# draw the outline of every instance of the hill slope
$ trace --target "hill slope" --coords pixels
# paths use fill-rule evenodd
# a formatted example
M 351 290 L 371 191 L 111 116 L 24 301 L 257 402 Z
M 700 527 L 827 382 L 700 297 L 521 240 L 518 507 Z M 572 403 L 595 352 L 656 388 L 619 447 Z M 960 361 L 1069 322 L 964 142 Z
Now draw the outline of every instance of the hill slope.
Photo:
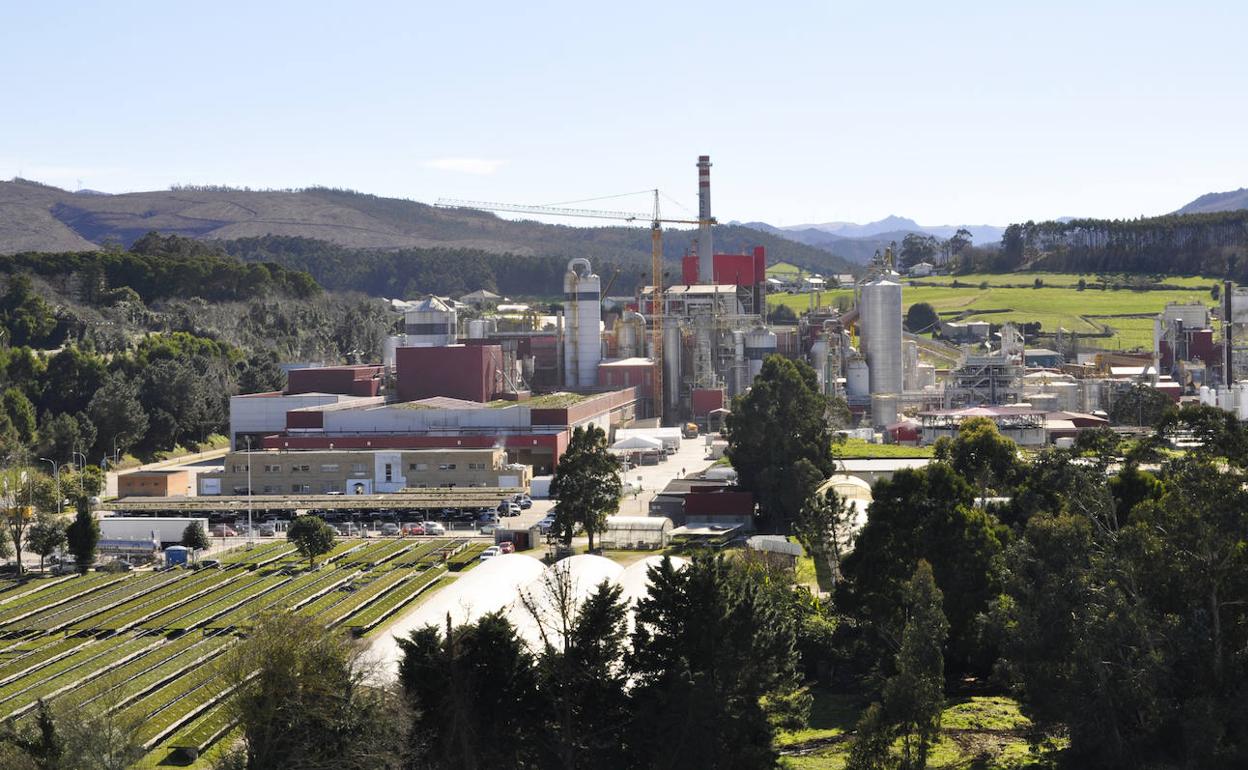
M 531 256 L 585 256 L 628 262 L 647 260 L 651 248 L 648 229 L 617 227 L 590 228 L 504 220 L 489 213 L 441 209 L 416 202 L 323 188 L 294 191 L 261 191 L 222 189 L 180 189 L 112 195 L 80 195 L 23 180 L 0 182 L 0 252 L 90 250 L 109 240 L 128 245 L 149 231 L 226 241 L 271 235 L 316 239 L 355 249 L 452 248 Z M 767 247 L 770 260 L 784 260 L 823 272 L 846 271 L 848 262 L 822 249 L 730 224 L 715 229 L 717 251 L 741 251 L 758 244 Z M 694 231 L 669 231 L 665 236 L 665 254 L 673 260 L 692 248 Z
M 1177 214 L 1210 213 L 1248 209 L 1248 188 L 1241 188 L 1237 190 L 1217 193 L 1208 193 L 1199 197 L 1176 211 Z

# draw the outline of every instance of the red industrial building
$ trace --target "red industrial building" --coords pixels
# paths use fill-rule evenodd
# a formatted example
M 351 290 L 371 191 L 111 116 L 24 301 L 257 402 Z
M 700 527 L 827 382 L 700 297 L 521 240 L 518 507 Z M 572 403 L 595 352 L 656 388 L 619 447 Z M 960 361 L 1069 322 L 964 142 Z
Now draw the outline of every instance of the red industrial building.
M 713 258 L 713 280 L 716 285 L 732 285 L 752 287 L 754 294 L 754 307 L 761 307 L 762 297 L 761 293 L 766 284 L 766 256 L 764 246 L 755 246 L 751 254 L 715 254 Z M 687 285 L 699 284 L 699 273 L 700 259 L 697 254 L 683 256 L 682 264 L 682 282 Z
M 656 364 L 649 358 L 629 358 L 600 363 L 598 370 L 598 385 L 605 388 L 620 389 L 633 387 L 637 388 L 640 400 L 645 404 L 651 403 L 653 399 Z
M 321 393 L 357 396 L 376 396 L 380 393 L 385 367 L 377 365 L 356 365 L 292 369 L 288 373 L 288 385 L 285 393 L 292 395 L 311 393 Z
M 439 396 L 484 403 L 504 391 L 502 348 L 498 345 L 456 345 L 440 347 L 403 347 L 396 350 L 397 396 L 399 401 L 412 401 Z

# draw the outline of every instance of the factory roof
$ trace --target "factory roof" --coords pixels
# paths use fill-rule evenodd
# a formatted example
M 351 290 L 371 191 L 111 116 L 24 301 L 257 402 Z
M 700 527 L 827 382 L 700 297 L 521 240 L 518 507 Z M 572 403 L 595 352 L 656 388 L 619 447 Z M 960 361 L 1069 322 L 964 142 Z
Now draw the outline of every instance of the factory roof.
M 989 407 L 975 407 L 958 409 L 922 411 L 919 416 L 949 416 L 965 418 L 978 417 L 992 417 L 1027 415 L 1044 415 L 1043 411 L 1028 407 L 1006 406 L 993 406 Z
M 434 311 L 443 312 L 449 312 L 451 308 L 443 301 L 435 296 L 431 296 L 409 307 L 409 311 L 420 312 Z
M 1029 348 L 1024 351 L 1024 355 L 1034 355 L 1041 356 L 1039 355 L 1054 356 L 1059 355 L 1056 351 L 1043 348 Z
M 651 366 L 655 363 L 651 359 L 639 357 L 628 358 L 604 361 L 599 364 L 600 367 L 626 367 Z
M 667 288 L 665 292 L 670 295 L 701 294 L 735 294 L 737 290 L 736 285 L 716 285 L 695 284 L 691 285 L 675 285 Z M 653 286 L 648 286 L 642 291 L 653 293 Z
M 436 396 L 405 402 L 395 405 L 403 408 L 412 409 L 476 409 L 485 408 L 485 404 L 479 402 L 444 396 Z

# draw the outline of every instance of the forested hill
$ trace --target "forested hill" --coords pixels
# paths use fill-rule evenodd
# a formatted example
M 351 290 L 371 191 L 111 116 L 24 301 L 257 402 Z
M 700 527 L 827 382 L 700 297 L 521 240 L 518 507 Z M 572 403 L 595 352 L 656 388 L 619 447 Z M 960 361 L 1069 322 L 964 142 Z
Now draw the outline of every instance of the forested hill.
M 1248 209 L 1215 213 L 1165 216 L 1128 220 L 1075 219 L 1069 221 L 1016 224 L 1007 227 L 999 253 L 983 255 L 991 264 L 976 264 L 975 268 L 1001 271 L 1024 270 L 1047 270 L 1084 273 L 1117 272 L 1225 276 L 1238 280 L 1248 280 Z
M 277 236 L 312 239 L 372 252 L 395 249 L 462 249 L 518 256 L 582 257 L 625 263 L 648 263 L 651 236 L 647 227 L 577 227 L 500 219 L 490 213 L 441 209 L 411 201 L 325 188 L 290 191 L 259 191 L 222 188 L 190 188 L 112 195 L 78 194 L 23 180 L 0 182 L 0 254 L 27 251 L 63 252 L 93 249 L 111 241 L 126 247 L 149 231 L 223 241 Z M 715 229 L 716 251 L 742 251 L 758 244 L 767 247 L 771 261 L 784 261 L 822 272 L 849 272 L 849 263 L 825 250 L 735 225 L 722 225 Z M 695 232 L 687 230 L 665 233 L 664 252 L 673 261 L 690 249 Z

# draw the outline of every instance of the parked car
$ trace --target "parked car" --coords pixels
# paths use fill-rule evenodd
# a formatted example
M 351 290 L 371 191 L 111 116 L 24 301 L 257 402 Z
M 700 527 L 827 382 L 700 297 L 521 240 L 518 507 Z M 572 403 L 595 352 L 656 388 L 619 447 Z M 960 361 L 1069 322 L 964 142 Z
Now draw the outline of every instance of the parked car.
M 133 565 L 127 561 L 121 559 L 108 562 L 98 567 L 96 571 L 109 572 L 129 572 L 133 570 Z
M 501 541 L 498 545 L 502 554 L 514 553 L 516 549 L 514 543 L 511 541 Z
M 541 533 L 544 535 L 549 534 L 555 523 L 555 514 L 551 513 L 546 515 L 543 519 L 539 520 L 536 525 Z
M 237 531 L 225 524 L 219 524 L 211 528 L 211 534 L 216 537 L 237 537 L 238 535 Z
M 272 537 L 276 535 L 276 526 L 272 523 L 264 523 L 259 526 L 258 531 L 259 535 L 263 537 Z
M 70 561 L 53 565 L 50 570 L 52 575 L 57 576 L 61 576 L 71 574 L 77 571 L 76 565 Z
M 397 524 L 390 522 L 385 522 L 380 529 L 381 534 L 387 536 L 395 536 L 400 534 L 400 528 Z
M 424 534 L 438 536 L 446 535 L 446 530 L 444 526 L 438 522 L 426 521 L 420 525 L 424 529 Z
M 508 501 L 504 501 L 499 505 L 497 510 L 499 515 L 507 517 L 516 516 L 520 515 L 521 511 L 521 507 L 516 503 Z
M 529 510 L 532 506 L 532 501 L 528 494 L 518 494 L 513 497 L 511 502 L 515 503 L 523 510 Z
M 216 559 L 205 559 L 199 561 L 195 566 L 200 569 L 219 569 L 223 566 L 220 561 Z
M 478 516 L 477 523 L 488 524 L 492 524 L 497 525 L 500 521 L 498 513 L 483 513 Z
M 421 524 L 406 524 L 402 530 L 402 534 L 412 536 L 429 534 L 425 526 Z
M 501 555 L 502 552 L 500 546 L 490 546 L 481 553 L 479 558 L 482 562 L 496 556 Z

